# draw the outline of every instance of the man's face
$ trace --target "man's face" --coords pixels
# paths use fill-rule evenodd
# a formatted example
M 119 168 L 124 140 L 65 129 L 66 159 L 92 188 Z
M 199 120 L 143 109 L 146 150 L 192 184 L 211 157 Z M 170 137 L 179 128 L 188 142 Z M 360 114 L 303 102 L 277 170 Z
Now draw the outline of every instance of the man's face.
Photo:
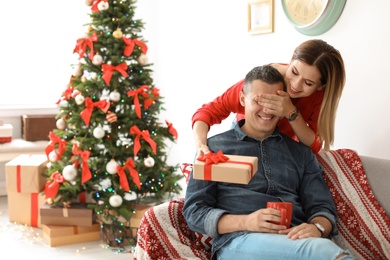
M 283 84 L 282 82 L 275 84 L 268 84 L 264 82 L 259 80 L 252 81 L 252 88 L 250 92 L 245 94 L 241 92 L 240 100 L 241 104 L 245 107 L 245 123 L 242 129 L 245 133 L 257 139 L 261 140 L 268 136 L 272 134 L 280 118 L 273 115 L 268 114 L 263 111 L 263 107 L 258 104 L 255 100 L 255 97 L 261 94 L 277 94 L 277 90 L 283 90 Z

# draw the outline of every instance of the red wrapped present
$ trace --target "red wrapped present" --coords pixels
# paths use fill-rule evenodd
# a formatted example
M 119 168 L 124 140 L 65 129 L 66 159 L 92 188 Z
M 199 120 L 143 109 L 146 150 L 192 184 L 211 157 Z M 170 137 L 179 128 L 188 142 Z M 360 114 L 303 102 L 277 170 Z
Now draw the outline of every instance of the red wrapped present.
M 210 152 L 197 158 L 193 166 L 193 178 L 195 179 L 213 181 L 234 183 L 241 184 L 248 184 L 254 175 L 257 171 L 258 167 L 258 158 L 252 156 L 224 155 L 220 150 L 218 153 L 214 153 Z
M 42 175 L 46 167 L 48 160 L 46 154 L 22 154 L 5 164 L 6 172 L 6 184 L 7 192 L 30 193 L 36 193 L 42 191 L 45 185 L 46 178 Z

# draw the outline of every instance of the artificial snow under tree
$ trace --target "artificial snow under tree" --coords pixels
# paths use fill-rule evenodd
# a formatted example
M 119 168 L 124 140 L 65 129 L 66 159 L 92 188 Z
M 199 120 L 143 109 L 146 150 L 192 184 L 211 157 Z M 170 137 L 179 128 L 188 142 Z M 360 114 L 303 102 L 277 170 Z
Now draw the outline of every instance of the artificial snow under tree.
M 56 125 L 58 127 L 49 133 L 50 142 L 45 150 L 49 160 L 48 168 L 45 174 L 47 181 L 45 188 L 47 203 L 53 206 L 71 207 L 71 203 L 79 201 L 81 194 L 88 194 L 93 199 L 87 202 L 101 220 L 120 228 L 124 226 L 135 212 L 135 205 L 144 199 L 153 198 L 157 203 L 182 191 L 178 182 L 183 176 L 176 173 L 178 165 L 171 166 L 167 165 L 167 148 L 169 143 L 175 143 L 178 136 L 176 130 L 169 121 L 159 118 L 160 111 L 164 110 L 162 98 L 159 94 L 159 89 L 153 85 L 151 65 L 147 57 L 147 45 L 140 34 L 143 28 L 142 20 L 134 19 L 135 0 L 86 0 L 85 4 L 92 10 L 88 13 L 92 20 L 87 26 L 85 36 L 78 39 L 73 50 L 79 57 L 69 83 L 57 103 L 59 108 Z M 121 244 L 122 237 L 114 237 Z

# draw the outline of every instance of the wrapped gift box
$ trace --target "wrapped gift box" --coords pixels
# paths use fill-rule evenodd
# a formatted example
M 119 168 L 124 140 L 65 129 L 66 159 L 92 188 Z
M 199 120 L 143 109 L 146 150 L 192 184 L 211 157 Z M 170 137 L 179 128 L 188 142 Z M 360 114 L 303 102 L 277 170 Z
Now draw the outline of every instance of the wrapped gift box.
M 36 193 L 28 193 L 8 192 L 7 196 L 8 202 L 8 209 L 9 221 L 27 225 L 34 227 L 41 227 L 40 207 L 45 203 L 45 196 L 44 192 Z
M 242 184 L 248 184 L 254 175 L 257 171 L 258 167 L 258 158 L 250 156 L 228 155 L 223 155 L 229 158 L 226 162 L 220 162 L 216 164 L 206 165 L 205 161 L 196 160 L 193 166 L 193 177 L 194 179 L 224 182 Z
M 52 206 L 46 203 L 40 208 L 41 224 L 48 225 L 53 225 L 76 226 L 92 226 L 94 223 L 94 218 L 93 209 L 88 208 L 86 203 L 73 203 L 68 207 L 60 207 Z
M 56 246 L 72 244 L 94 241 L 100 241 L 100 224 L 96 223 L 89 227 L 83 226 L 74 226 L 42 225 L 42 229 L 43 237 L 44 241 L 50 246 Z
M 45 154 L 22 154 L 5 164 L 6 172 L 6 186 L 7 192 L 32 193 L 36 193 L 42 191 L 45 185 L 46 178 L 42 175 L 46 167 L 48 160 Z
M 57 129 L 56 124 L 56 115 L 52 114 L 46 115 L 22 115 L 22 136 L 26 141 L 30 141 L 49 140 L 49 132 L 53 130 L 53 129 Z
M 12 141 L 13 131 L 13 126 L 10 124 L 2 124 L 1 122 L 0 127 L 0 143 L 5 143 L 10 142 Z

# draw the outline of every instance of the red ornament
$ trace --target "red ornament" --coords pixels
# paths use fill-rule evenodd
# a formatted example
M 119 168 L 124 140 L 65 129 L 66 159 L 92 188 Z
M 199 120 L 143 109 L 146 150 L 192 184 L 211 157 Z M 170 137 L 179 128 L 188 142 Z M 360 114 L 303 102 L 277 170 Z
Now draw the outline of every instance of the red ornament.
M 112 112 L 108 112 L 107 117 L 106 115 L 106 120 L 111 123 L 116 122 L 117 120 L 117 116 L 116 114 Z

